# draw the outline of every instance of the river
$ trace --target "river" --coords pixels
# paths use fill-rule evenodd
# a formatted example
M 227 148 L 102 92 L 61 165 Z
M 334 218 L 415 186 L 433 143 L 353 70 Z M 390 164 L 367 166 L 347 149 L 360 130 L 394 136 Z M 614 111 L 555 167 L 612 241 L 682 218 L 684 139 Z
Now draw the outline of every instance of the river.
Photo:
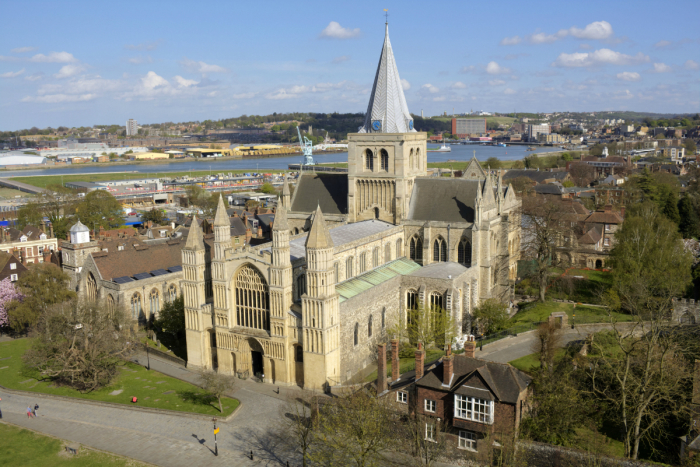
M 211 170 L 213 174 L 233 170 L 249 170 L 253 172 L 268 170 L 286 170 L 289 164 L 297 164 L 301 162 L 302 156 L 296 155 L 291 156 L 268 158 L 251 158 L 236 160 L 223 160 L 211 159 L 187 160 L 183 162 L 177 162 L 150 164 L 134 164 L 98 166 L 94 165 L 86 166 L 79 165 L 48 169 L 35 169 L 7 171 L 0 174 L 0 178 L 7 178 L 23 176 L 48 175 L 74 175 L 84 173 L 101 173 L 134 172 L 151 174 L 169 172 L 204 171 Z M 505 147 L 491 146 L 483 146 L 479 144 L 470 144 L 466 145 L 451 145 L 452 151 L 445 153 L 428 152 L 428 162 L 437 162 L 456 161 L 454 169 L 461 170 L 460 164 L 466 164 L 475 153 L 478 160 L 482 161 L 492 157 L 496 157 L 502 160 L 514 160 L 521 159 L 533 153 L 542 153 L 560 151 L 558 147 L 538 147 L 536 151 L 532 152 L 527 151 L 527 146 L 523 145 Z M 314 156 L 317 163 L 332 162 L 347 162 L 347 152 L 323 154 Z M 438 145 L 429 144 L 428 149 L 437 148 Z

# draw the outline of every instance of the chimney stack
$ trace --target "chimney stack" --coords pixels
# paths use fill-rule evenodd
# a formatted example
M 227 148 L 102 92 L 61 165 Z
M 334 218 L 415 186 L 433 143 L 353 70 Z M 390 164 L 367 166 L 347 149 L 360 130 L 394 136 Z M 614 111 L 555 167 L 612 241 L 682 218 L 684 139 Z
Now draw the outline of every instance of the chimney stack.
M 448 386 L 451 384 L 453 376 L 453 356 L 451 350 L 451 344 L 448 344 L 446 354 L 443 358 L 443 385 Z
M 377 393 L 380 394 L 387 390 L 386 360 L 386 344 L 379 344 L 378 347 L 377 379 Z
M 474 358 L 475 348 L 476 347 L 474 335 L 469 335 L 468 334 L 467 339 L 464 343 L 464 356 L 470 358 Z
M 399 339 L 392 339 L 391 341 L 392 373 L 392 381 L 394 382 L 398 380 L 400 376 L 399 350 Z
M 416 381 L 422 378 L 424 374 L 424 361 L 425 355 L 422 349 L 422 343 L 418 342 L 418 349 L 415 353 L 415 377 Z

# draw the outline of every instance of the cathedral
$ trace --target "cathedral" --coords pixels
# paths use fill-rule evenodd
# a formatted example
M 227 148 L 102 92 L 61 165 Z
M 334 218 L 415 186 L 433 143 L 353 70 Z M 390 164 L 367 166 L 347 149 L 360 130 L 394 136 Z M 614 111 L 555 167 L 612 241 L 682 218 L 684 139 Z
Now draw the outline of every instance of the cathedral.
M 300 176 L 292 197 L 286 182 L 272 226 L 272 243 L 242 247 L 231 241 L 231 226 L 224 201 L 220 199 L 213 226 L 214 238 L 205 240 L 198 222 L 193 222 L 182 253 L 181 289 L 185 304 L 188 362 L 191 367 L 214 368 L 227 374 L 260 375 L 265 382 L 314 388 L 342 385 L 362 377 L 373 359 L 378 344 L 387 341 L 387 329 L 406 319 L 406 310 L 423 303 L 448 312 L 463 334 L 470 331 L 472 310 L 485 298 L 510 299 L 520 247 L 520 203 L 510 186 L 505 186 L 500 177 L 483 170 L 474 157 L 459 178 L 428 176 L 426 133 L 416 131 L 403 92 L 386 25 L 385 38 L 363 127 L 348 137 L 348 174 L 311 173 Z

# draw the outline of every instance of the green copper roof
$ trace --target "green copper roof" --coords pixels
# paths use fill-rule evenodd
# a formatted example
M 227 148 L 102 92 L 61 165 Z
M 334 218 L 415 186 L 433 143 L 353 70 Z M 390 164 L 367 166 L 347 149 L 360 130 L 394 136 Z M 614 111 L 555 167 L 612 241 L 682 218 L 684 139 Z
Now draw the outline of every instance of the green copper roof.
M 418 264 L 406 258 L 401 258 L 385 264 L 379 267 L 336 285 L 336 291 L 340 296 L 340 302 L 347 300 L 373 287 L 383 283 L 397 276 L 409 274 L 421 268 Z

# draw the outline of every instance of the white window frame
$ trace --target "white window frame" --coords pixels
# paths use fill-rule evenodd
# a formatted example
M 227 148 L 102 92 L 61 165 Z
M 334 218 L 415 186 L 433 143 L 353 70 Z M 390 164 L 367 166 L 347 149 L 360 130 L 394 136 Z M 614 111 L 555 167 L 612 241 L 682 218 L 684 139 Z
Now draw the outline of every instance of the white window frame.
M 436 411 L 436 402 L 435 400 L 425 399 L 424 402 L 424 409 L 426 412 L 435 413 Z
M 474 432 L 463 430 L 459 430 L 458 435 L 458 448 L 466 450 L 475 452 L 477 451 L 476 446 L 477 444 L 476 435 Z
M 404 391 L 397 391 L 397 402 L 400 403 L 407 404 L 408 402 L 408 393 Z
M 610 231 L 611 229 L 611 225 L 609 224 L 605 224 L 605 229 L 606 231 Z
M 436 426 L 434 423 L 426 422 L 425 427 L 425 440 L 427 441 L 436 442 Z
M 12 282 L 14 282 L 18 280 L 18 275 L 16 274 L 11 274 L 11 276 L 10 277 Z
M 17 268 L 17 263 L 11 263 L 10 265 L 10 269 L 12 270 L 16 270 Z
M 457 418 L 491 425 L 493 424 L 494 402 L 473 397 L 455 394 L 454 405 L 454 417 Z
M 605 238 L 604 241 L 604 246 L 610 246 L 610 243 L 609 238 Z

